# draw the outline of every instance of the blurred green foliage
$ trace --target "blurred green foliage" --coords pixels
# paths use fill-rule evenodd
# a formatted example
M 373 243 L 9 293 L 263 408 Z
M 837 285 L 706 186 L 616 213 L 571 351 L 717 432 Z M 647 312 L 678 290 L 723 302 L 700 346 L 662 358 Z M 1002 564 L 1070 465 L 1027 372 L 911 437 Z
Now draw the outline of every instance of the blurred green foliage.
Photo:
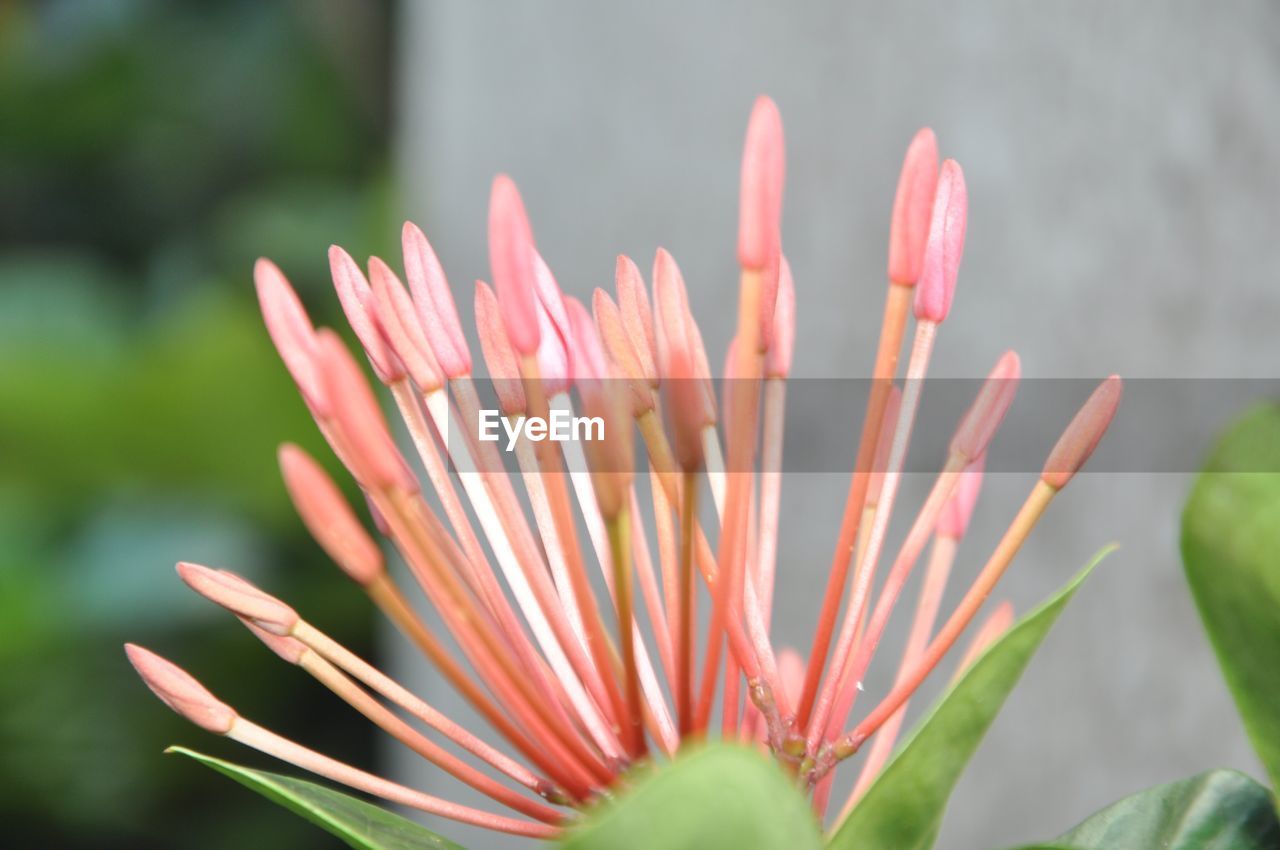
M 218 746 L 165 711 L 133 678 L 119 648 L 125 639 L 149 644 L 195 670 L 227 701 L 337 755 L 369 764 L 374 743 L 365 726 L 277 661 L 225 617 L 192 599 L 171 573 L 177 558 L 235 567 L 257 577 L 366 652 L 370 622 L 363 600 L 328 565 L 292 515 L 275 467 L 275 446 L 284 439 L 319 446 L 312 426 L 257 317 L 249 269 L 255 256 L 268 253 L 282 265 L 321 321 L 333 315 L 326 280 L 325 247 L 340 241 L 358 256 L 384 250 L 392 200 L 387 177 L 388 5 L 364 2 L 50 2 L 0 3 L 0 390 L 0 814 L 6 847 L 237 847 L 246 833 L 270 847 L 323 847 L 314 832 L 211 776 L 159 755 L 169 742 L 193 742 L 219 753 Z

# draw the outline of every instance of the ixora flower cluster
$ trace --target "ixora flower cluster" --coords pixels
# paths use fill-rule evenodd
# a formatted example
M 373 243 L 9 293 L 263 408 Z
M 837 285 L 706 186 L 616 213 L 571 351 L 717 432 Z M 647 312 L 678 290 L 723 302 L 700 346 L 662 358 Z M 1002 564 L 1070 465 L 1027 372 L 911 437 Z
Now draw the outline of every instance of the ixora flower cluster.
M 782 125 L 773 101 L 761 97 L 750 118 L 741 173 L 739 308 L 725 396 L 718 406 L 706 355 L 675 260 L 659 249 L 653 268 L 653 301 L 634 262 L 618 257 L 615 297 L 596 289 L 591 309 L 563 294 L 537 250 L 517 187 L 503 175 L 492 184 L 488 244 L 494 286 L 475 284 L 479 342 L 504 418 L 547 417 L 550 410 L 578 410 L 604 423 L 599 440 L 513 442 L 520 475 L 506 473 L 499 444 L 478 439 L 480 403 L 471 357 L 443 270 L 422 231 L 408 223 L 403 230 L 404 285 L 387 263 L 373 257 L 366 272 L 340 247 L 329 252 L 337 294 L 378 380 L 390 389 L 441 513 L 425 498 L 419 477 L 399 450 L 363 370 L 333 330 L 315 329 L 279 269 L 262 259 L 254 274 L 267 329 L 322 433 L 363 491 L 375 526 L 395 547 L 448 630 L 448 640 L 426 626 L 386 566 L 383 552 L 318 463 L 294 445 L 278 454 L 285 483 L 301 517 L 320 545 L 508 744 L 514 756 L 461 726 L 323 633 L 291 607 L 231 572 L 182 562 L 177 570 L 189 587 L 235 614 L 253 634 L 412 750 L 516 814 L 496 814 L 452 803 L 344 764 L 252 723 L 166 659 L 131 644 L 126 652 L 143 680 L 170 707 L 198 725 L 321 776 L 402 805 L 495 830 L 537 837 L 557 836 L 589 803 L 626 789 L 629 767 L 645 759 L 665 759 L 713 735 L 765 748 L 811 792 L 819 817 L 826 812 L 834 769 L 872 740 L 850 806 L 886 761 L 909 699 L 969 627 L 1048 504 L 1088 458 L 1114 415 L 1122 388 L 1116 376 L 1102 382 L 1061 436 L 1025 503 L 955 610 L 936 627 L 944 584 L 978 494 L 984 454 L 1014 396 L 1021 366 L 1014 352 L 1001 357 L 958 426 L 937 479 L 880 581 L 876 580 L 933 343 L 951 305 L 965 238 L 967 199 L 960 165 L 939 161 L 933 132 L 922 129 L 907 152 L 892 213 L 887 303 L 856 460 L 809 657 L 775 651 L 768 634 L 776 570 L 785 394 L 795 330 L 795 289 L 779 240 L 784 161 Z M 896 683 L 861 720 L 850 722 L 861 684 L 910 572 L 933 540 Z M 961 668 L 1009 626 L 1012 610 L 1002 604 L 975 630 Z M 644 449 L 649 530 L 633 474 L 634 433 Z M 900 389 L 897 364 L 910 314 L 915 333 Z M 593 591 L 591 560 L 601 569 L 608 596 Z M 699 623 L 698 600 L 704 591 L 711 601 Z

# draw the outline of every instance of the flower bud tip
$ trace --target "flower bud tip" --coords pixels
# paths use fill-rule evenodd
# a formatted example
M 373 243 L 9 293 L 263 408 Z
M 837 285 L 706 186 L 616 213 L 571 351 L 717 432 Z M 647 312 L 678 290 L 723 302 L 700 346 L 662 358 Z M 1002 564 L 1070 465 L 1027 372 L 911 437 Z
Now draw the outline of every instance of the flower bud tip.
M 182 717 L 214 734 L 225 735 L 230 731 L 237 718 L 237 712 L 216 698 L 193 677 L 173 663 L 150 651 L 129 642 L 125 647 L 127 658 L 149 689 L 163 702 Z
M 407 281 L 415 306 L 422 321 L 440 367 L 450 379 L 470 373 L 472 367 L 470 352 L 457 312 L 456 305 L 440 262 L 421 229 L 411 222 L 405 222 L 402 231 L 402 248 Z
M 374 313 L 386 341 L 409 375 L 424 393 L 440 388 L 444 379 L 425 329 L 410 296 L 399 279 L 381 258 L 371 257 L 369 263 L 369 276 L 372 284 Z
M 775 103 L 765 95 L 755 101 L 747 130 L 741 173 L 739 240 L 738 252 L 742 268 L 764 271 L 776 264 L 780 248 L 780 225 L 785 166 L 785 151 L 781 118 Z
M 894 283 L 911 286 L 919 279 L 938 179 L 938 148 L 934 132 L 926 127 L 917 132 L 906 152 L 894 200 L 891 221 L 888 266 L 888 278 Z
M 396 447 L 373 391 L 356 361 L 336 333 L 328 328 L 318 331 L 318 359 L 322 366 L 327 392 L 331 398 L 343 400 L 341 405 L 335 405 L 333 413 L 336 426 L 349 448 L 343 458 L 363 485 L 376 488 L 398 488 L 408 492 L 417 492 L 418 483 Z
M 1056 490 L 1063 488 L 1087 461 L 1104 435 L 1115 415 L 1122 396 L 1122 380 L 1117 374 L 1106 379 L 1095 389 L 1068 426 L 1051 452 L 1042 471 L 1042 480 Z
M 314 459 L 298 446 L 286 443 L 278 451 L 279 466 L 288 492 L 297 512 L 315 540 L 349 577 L 361 585 L 370 584 L 382 571 L 385 565 L 382 553 L 357 518 L 335 483 Z
M 953 160 L 947 160 L 941 165 L 932 211 L 930 226 L 921 263 L 921 271 L 916 287 L 914 311 L 918 320 L 938 323 L 945 319 L 950 310 L 964 248 L 967 219 L 967 194 L 962 168 Z
M 311 409 L 322 416 L 325 409 L 325 399 L 323 387 L 315 361 L 315 331 L 299 298 L 278 267 L 268 259 L 260 258 L 254 265 L 254 281 L 261 312 L 269 335 L 287 369 Z
M 186 584 L 198 593 L 218 605 L 274 634 L 283 636 L 289 634 L 299 619 L 298 614 L 290 606 L 261 590 L 245 579 L 234 574 L 187 562 L 179 562 L 176 567 L 178 574 Z
M 512 346 L 522 355 L 534 355 L 538 348 L 540 333 L 536 306 L 535 255 L 533 237 L 524 206 L 516 185 L 507 175 L 497 175 L 492 186 L 489 214 L 489 249 L 491 270 L 503 321 Z
M 357 264 L 347 251 L 336 245 L 331 245 L 328 252 L 331 274 L 341 305 L 350 325 L 365 351 L 379 380 L 388 384 L 404 377 L 404 371 L 377 323 L 374 315 L 373 296 L 372 288 Z
M 624 325 L 650 386 L 657 388 L 659 381 L 656 354 L 657 346 L 653 312 L 641 273 L 635 263 L 626 255 L 618 255 L 615 268 L 615 280 L 618 303 Z
M 503 323 L 498 299 L 492 288 L 482 281 L 477 281 L 475 295 L 475 315 L 482 354 L 501 409 L 507 415 L 520 413 L 526 410 L 527 403 L 521 378 L 518 357 Z
M 973 403 L 964 416 L 950 445 L 950 450 L 969 462 L 984 454 L 1014 400 L 1020 379 L 1020 360 L 1016 352 L 1010 350 L 1004 354 L 990 372 Z

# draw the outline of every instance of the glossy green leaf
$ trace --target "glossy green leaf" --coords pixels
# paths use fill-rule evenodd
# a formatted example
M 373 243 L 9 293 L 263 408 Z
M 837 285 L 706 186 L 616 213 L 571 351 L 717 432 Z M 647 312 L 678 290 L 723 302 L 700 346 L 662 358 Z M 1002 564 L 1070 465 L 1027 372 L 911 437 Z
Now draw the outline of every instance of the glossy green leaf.
M 1188 581 L 1227 682 L 1253 744 L 1275 785 L 1280 784 L 1280 617 L 1280 406 L 1266 405 L 1249 412 L 1218 442 L 1194 488 L 1183 515 L 1182 553 Z
M 829 846 L 834 850 L 923 850 L 932 846 L 952 790 L 1003 703 L 1057 617 L 1090 572 L 1114 547 L 1100 551 L 1084 569 L 1047 601 L 1014 625 L 972 665 L 916 728 L 843 823 L 836 830 Z
M 1112 850 L 1116 848 L 1158 848 L 1162 850 L 1273 850 L 1280 845 L 1280 823 L 1277 819 L 1271 792 L 1243 774 L 1227 770 L 1216 770 L 1139 792 L 1100 811 L 1055 841 L 1025 848 L 1021 850 Z
M 713 744 L 652 771 L 616 802 L 604 804 L 568 835 L 562 846 L 576 850 L 815 850 L 821 846 L 820 832 L 810 805 L 787 776 L 774 762 L 755 751 L 735 746 Z
M 178 747 L 172 747 L 167 751 L 187 756 L 220 772 L 323 828 L 358 850 L 463 850 L 460 846 L 403 817 L 356 798 L 313 783 L 285 776 L 244 767 Z

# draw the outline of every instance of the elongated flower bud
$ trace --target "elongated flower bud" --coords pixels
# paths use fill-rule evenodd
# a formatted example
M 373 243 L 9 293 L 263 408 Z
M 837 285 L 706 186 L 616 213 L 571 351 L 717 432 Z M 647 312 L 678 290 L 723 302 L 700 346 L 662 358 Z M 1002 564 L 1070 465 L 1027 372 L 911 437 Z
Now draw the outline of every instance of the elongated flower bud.
M 234 574 L 187 562 L 178 562 L 177 572 L 184 582 L 202 596 L 263 629 L 277 635 L 288 635 L 300 618 L 295 610 L 280 600 L 264 592 L 242 577 Z
M 1062 489 L 1087 461 L 1105 433 L 1116 413 L 1122 394 L 1122 379 L 1117 375 L 1112 375 L 1103 381 L 1094 391 L 1070 423 L 1049 455 L 1041 476 L 1044 482 L 1055 489 Z
M 1020 361 L 1015 351 L 1008 351 L 1002 356 L 986 379 L 973 403 L 963 418 L 951 442 L 950 449 L 970 462 L 983 454 L 1002 422 L 1015 396 L 1020 379 Z
M 690 320 L 686 289 L 681 272 L 673 257 L 664 248 L 658 248 L 653 265 L 654 300 L 656 307 L 656 339 L 659 370 L 665 377 L 670 374 L 668 360 L 670 347 L 674 344 L 688 346 L 688 327 Z
M 659 382 L 656 354 L 657 346 L 653 313 L 643 279 L 637 265 L 628 257 L 619 254 L 616 261 L 615 278 L 617 301 L 625 329 L 651 387 L 656 388 Z
M 911 286 L 919 279 L 938 179 L 938 148 L 934 132 L 926 127 L 917 132 L 906 153 L 894 200 L 891 223 L 888 265 L 888 276 L 890 281 L 897 284 Z
M 489 246 L 491 270 L 503 321 L 512 346 L 521 355 L 527 356 L 536 354 L 540 338 L 536 307 L 535 252 L 532 233 L 521 197 L 513 181 L 507 175 L 500 175 L 493 181 L 489 214 Z
M 575 385 L 581 400 L 581 408 L 584 416 L 603 420 L 603 439 L 586 439 L 582 444 L 592 479 L 593 487 L 602 515 L 606 518 L 616 517 L 626 504 L 632 476 L 631 412 L 628 405 L 631 400 L 627 382 L 616 375 L 616 365 L 610 361 L 599 338 L 595 321 L 584 305 L 576 299 L 566 297 L 565 302 L 573 332 L 575 362 L 580 367 L 575 370 Z
M 149 689 L 163 702 L 182 717 L 208 731 L 218 735 L 225 735 L 230 731 L 238 714 L 230 707 L 216 698 L 193 677 L 173 663 L 142 647 L 129 643 L 124 646 L 128 659 Z
M 518 356 L 507 334 L 497 297 L 492 289 L 482 281 L 476 281 L 475 312 L 478 336 L 481 344 L 481 351 L 503 414 L 508 415 L 522 414 L 528 407 L 520 374 Z
M 539 370 L 546 395 L 550 397 L 566 391 L 572 382 L 572 354 L 569 342 L 571 331 L 562 293 L 550 269 L 542 257 L 535 252 L 535 278 L 538 300 L 538 316 L 540 332 L 540 340 L 537 355 Z
M 443 375 L 435 358 L 434 352 L 409 294 L 391 269 L 380 258 L 370 258 L 370 279 L 372 284 L 374 312 L 379 326 L 389 346 L 414 382 L 426 393 L 439 388 L 443 382 Z
M 326 390 L 332 399 L 341 399 L 341 404 L 335 403 L 333 414 L 337 429 L 347 444 L 346 460 L 361 483 L 372 488 L 399 488 L 409 492 L 417 492 L 418 484 L 395 445 L 373 392 L 355 360 L 335 332 L 323 328 L 318 334 L 319 359 L 324 371 Z
M 954 160 L 946 160 L 942 165 L 938 180 L 931 221 L 915 295 L 914 310 L 917 319 L 936 323 L 943 322 L 950 310 L 963 253 L 967 220 L 967 193 L 962 169 Z
M 980 455 L 966 466 L 954 491 L 940 513 L 936 528 L 937 535 L 958 540 L 964 536 L 975 508 L 982 484 L 985 461 L 985 455 Z
M 692 351 L 685 345 L 670 349 L 666 370 L 668 379 L 664 386 L 668 398 L 667 409 L 671 420 L 674 451 L 682 469 L 686 471 L 695 471 L 702 466 L 704 448 L 702 433 L 708 422 L 709 417 L 706 408 L 706 395 L 703 383 L 696 374 Z
M 316 461 L 295 444 L 283 444 L 278 451 L 279 464 L 285 484 L 296 510 L 313 537 L 331 558 L 358 584 L 368 584 L 384 570 L 383 554 L 357 518 L 337 486 Z
M 790 265 L 784 255 L 780 262 L 779 284 L 774 315 L 774 331 L 771 343 L 765 359 L 765 373 L 767 377 L 786 377 L 790 373 L 795 341 L 796 320 L 795 315 L 796 302 L 794 286 Z
M 780 270 L 781 242 L 781 215 L 785 170 L 785 152 L 781 119 L 776 106 L 771 99 L 763 96 L 757 99 L 749 122 L 744 150 L 741 181 L 739 257 L 743 269 L 759 273 L 757 350 L 763 354 L 771 347 Z
M 406 222 L 402 230 L 402 246 L 406 277 L 413 300 L 441 369 L 450 380 L 470 373 L 472 364 L 470 352 L 458 315 L 455 303 L 441 264 L 422 231 L 411 222 Z
M 255 286 L 260 307 L 268 333 L 282 360 L 310 408 L 318 415 L 325 415 L 326 403 L 323 386 L 315 362 L 315 331 L 298 296 L 277 266 L 269 260 L 262 258 L 255 263 L 254 272 Z
M 701 407 L 707 418 L 707 425 L 714 424 L 716 417 L 716 399 L 708 357 L 700 330 L 689 308 L 684 279 L 674 259 L 665 249 L 659 248 L 655 256 L 653 272 L 655 293 L 654 300 L 657 307 L 655 336 L 657 345 L 659 372 L 664 375 L 671 375 L 669 350 L 673 339 L 683 339 L 692 356 L 694 372 L 704 389 L 705 403 Z
M 780 247 L 780 225 L 785 167 L 785 153 L 781 118 L 776 106 L 770 98 L 761 95 L 756 101 L 749 121 L 744 149 L 741 175 L 739 242 L 739 262 L 744 269 L 764 271 L 777 264 Z
M 386 384 L 391 384 L 405 376 L 404 369 L 383 335 L 373 313 L 372 288 L 353 258 L 341 247 L 334 245 L 329 250 L 330 269 L 337 294 L 348 321 L 365 351 L 379 380 Z
M 634 415 L 639 415 L 654 408 L 653 394 L 642 365 L 628 335 L 617 306 L 607 292 L 597 287 L 593 295 L 593 312 L 598 332 L 606 353 L 618 372 L 626 381 L 630 389 L 631 405 Z
M 579 367 L 575 370 L 575 383 L 580 384 L 587 381 L 599 381 L 609 376 L 609 366 L 591 314 L 579 300 L 566 296 L 565 304 L 570 321 L 574 363 Z

